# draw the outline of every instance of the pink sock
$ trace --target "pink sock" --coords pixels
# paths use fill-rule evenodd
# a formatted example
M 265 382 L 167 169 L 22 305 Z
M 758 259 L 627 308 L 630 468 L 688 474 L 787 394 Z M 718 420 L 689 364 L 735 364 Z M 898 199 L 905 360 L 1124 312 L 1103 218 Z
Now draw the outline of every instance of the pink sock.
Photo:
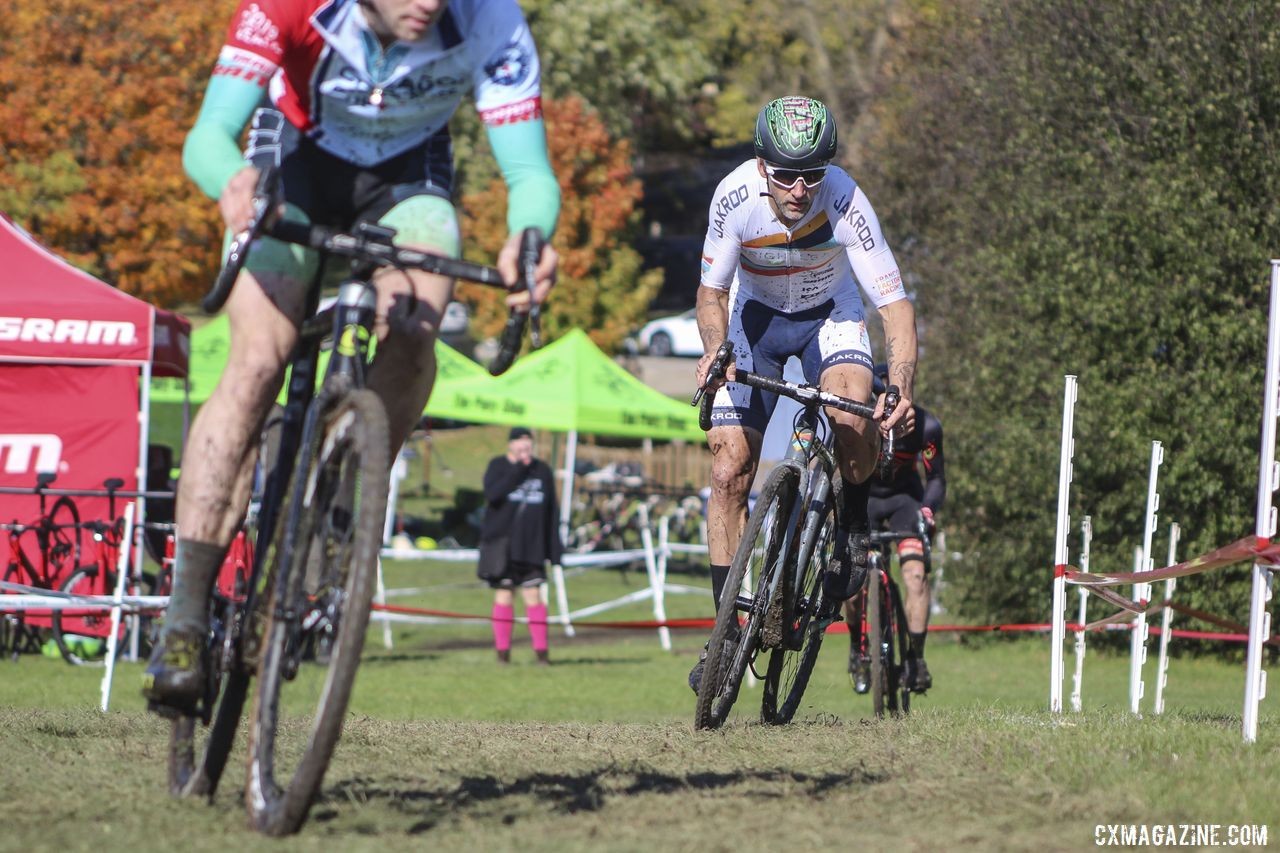
M 548 648 L 547 605 L 541 604 L 528 605 L 526 609 L 533 650 L 538 651 L 546 651 Z
M 494 603 L 491 614 L 495 648 L 499 651 L 506 651 L 510 649 L 513 630 L 514 607 L 510 605 L 499 605 Z

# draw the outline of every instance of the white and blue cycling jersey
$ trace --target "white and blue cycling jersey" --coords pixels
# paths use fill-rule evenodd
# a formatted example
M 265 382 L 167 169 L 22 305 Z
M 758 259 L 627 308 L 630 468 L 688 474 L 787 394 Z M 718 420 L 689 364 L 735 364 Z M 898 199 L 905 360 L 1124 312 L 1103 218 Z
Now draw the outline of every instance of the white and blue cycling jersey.
M 840 167 L 828 166 L 825 180 L 813 190 L 811 209 L 791 227 L 782 223 L 770 202 L 767 181 L 751 158 L 722 179 L 712 200 L 702 256 L 701 286 L 729 292 L 728 339 L 733 343 L 738 367 L 779 378 L 788 357 L 799 356 L 807 381 L 817 383 L 827 368 L 848 362 L 873 369 L 862 292 L 879 308 L 906 297 L 897 263 L 882 233 L 875 211 L 852 177 Z M 736 424 L 764 432 L 775 401 L 773 395 L 731 382 L 716 393 L 712 424 Z

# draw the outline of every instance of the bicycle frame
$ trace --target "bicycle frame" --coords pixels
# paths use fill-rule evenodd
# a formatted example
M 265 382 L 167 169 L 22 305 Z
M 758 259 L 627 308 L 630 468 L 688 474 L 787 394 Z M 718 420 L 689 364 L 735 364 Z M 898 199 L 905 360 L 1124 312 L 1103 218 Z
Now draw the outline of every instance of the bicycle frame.
M 372 284 L 362 278 L 352 278 L 342 284 L 336 304 L 317 314 L 318 290 L 314 287 L 309 295 L 311 319 L 303 323 L 291 369 L 275 467 L 266 477 L 253 553 L 265 556 L 262 560 L 253 560 L 246 611 L 248 616 L 242 649 L 242 662 L 249 667 L 256 666 L 267 619 L 265 604 L 272 584 L 284 581 L 262 567 L 292 564 L 290 553 L 276 554 L 275 534 L 287 488 L 295 470 L 299 453 L 315 441 L 326 401 L 336 395 L 338 383 L 363 385 L 373 327 L 375 296 Z M 319 392 L 315 381 L 322 342 L 330 332 L 335 345 Z M 280 613 L 275 616 L 295 620 L 297 615 Z M 298 519 L 291 517 L 287 523 L 296 524 Z
M 807 626 L 807 619 L 797 624 L 794 617 L 798 602 L 793 594 L 802 572 L 812 557 L 817 540 L 817 526 L 822 515 L 821 510 L 833 492 L 832 475 L 837 469 L 833 446 L 834 438 L 831 428 L 819 415 L 819 402 L 813 401 L 806 404 L 796 416 L 787 453 L 778 464 L 794 468 L 799 475 L 797 494 L 799 499 L 793 504 L 778 557 L 782 562 L 768 589 L 768 601 L 774 601 L 780 582 L 786 582 L 782 589 L 783 623 L 787 627 L 783 642 L 786 648 L 798 648 L 798 638 L 802 637 Z M 743 602 L 749 608 L 750 600 Z

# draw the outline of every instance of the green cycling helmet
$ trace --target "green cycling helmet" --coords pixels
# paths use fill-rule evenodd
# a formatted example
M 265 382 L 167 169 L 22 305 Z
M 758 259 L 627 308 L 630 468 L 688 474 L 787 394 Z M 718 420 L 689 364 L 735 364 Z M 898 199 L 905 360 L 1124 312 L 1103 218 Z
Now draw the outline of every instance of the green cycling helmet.
M 837 144 L 836 124 L 825 105 L 812 98 L 789 96 L 769 102 L 758 114 L 755 131 L 754 148 L 756 156 L 773 165 L 788 169 L 806 170 L 824 166 L 835 157 Z

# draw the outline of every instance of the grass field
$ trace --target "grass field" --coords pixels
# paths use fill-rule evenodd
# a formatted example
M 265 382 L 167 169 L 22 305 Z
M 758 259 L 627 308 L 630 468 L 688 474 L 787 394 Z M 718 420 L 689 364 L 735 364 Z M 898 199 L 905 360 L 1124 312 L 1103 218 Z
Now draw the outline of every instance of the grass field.
M 928 656 L 937 685 L 904 720 L 871 720 L 869 697 L 854 697 L 844 670 L 846 636 L 829 637 L 796 723 L 776 730 L 756 723 L 760 690 L 746 688 L 727 727 L 714 733 L 692 731 L 693 698 L 684 681 L 706 632 L 675 632 L 673 652 L 662 652 L 655 633 L 582 627 L 574 640 L 553 629 L 551 668 L 534 667 L 523 627 L 517 627 L 514 663 L 502 669 L 493 660 L 488 626 L 454 622 L 437 626 L 394 626 L 394 649 L 384 649 L 380 627 L 372 630 L 341 743 L 310 821 L 296 838 L 270 842 L 246 830 L 241 801 L 243 737 L 214 803 L 169 801 L 163 789 L 168 727 L 143 711 L 137 662 L 119 666 L 110 713 L 97 712 L 100 673 L 37 657 L 0 664 L 0 851 L 313 850 L 799 851 L 836 846 L 898 850 L 1081 850 L 1094 847 L 1099 824 L 1250 824 L 1280 831 L 1280 806 L 1272 794 L 1280 780 L 1280 714 L 1264 702 L 1258 743 L 1241 744 L 1242 667 L 1203 657 L 1176 658 L 1171 665 L 1165 716 L 1135 719 L 1127 713 L 1128 659 L 1092 650 L 1086 663 L 1085 714 L 1049 715 L 1047 637 L 964 644 L 948 634 L 931 637 Z M 418 517 L 438 517 L 460 488 L 476 488 L 488 458 L 504 448 L 504 427 L 437 431 L 430 468 L 413 462 L 400 509 Z M 393 603 L 487 615 L 492 599 L 465 564 L 389 562 L 384 568 Z M 567 585 L 572 607 L 612 599 L 645 586 L 644 571 L 572 572 Z M 669 617 L 707 616 L 710 594 L 668 596 Z M 599 620 L 651 618 L 651 606 L 643 602 L 600 615 Z M 285 742 L 297 748 L 306 736 L 295 704 L 286 718 Z M 706 568 L 694 566 L 670 580 L 706 589 Z
M 380 629 L 372 631 L 342 741 L 311 819 L 298 837 L 272 843 L 246 830 L 239 796 L 244 754 L 239 747 L 215 803 L 168 801 L 162 788 L 168 729 L 144 712 L 137 690 L 140 664 L 126 663 L 118 669 L 111 713 L 96 712 L 100 670 L 76 670 L 55 660 L 27 658 L 0 668 L 1 850 L 798 850 L 840 845 L 889 849 L 1076 850 L 1093 847 L 1097 824 L 1244 823 L 1280 828 L 1278 715 L 1265 704 L 1259 743 L 1245 747 L 1239 735 L 1241 668 L 1200 657 L 1172 661 L 1165 716 L 1132 719 L 1127 710 L 1127 661 L 1097 652 L 1086 661 L 1085 714 L 1055 718 L 1047 713 L 1048 642 L 1044 637 L 968 645 L 942 634 L 930 639 L 929 658 L 937 685 L 906 720 L 872 721 L 867 697 L 854 697 L 844 672 L 845 636 L 829 636 L 797 723 L 777 730 L 756 724 L 759 689 L 744 689 L 737 716 L 719 733 L 692 731 L 693 698 L 684 681 L 704 634 L 677 631 L 673 654 L 661 651 L 654 631 L 618 633 L 586 628 L 570 641 L 553 628 L 551 668 L 534 667 L 523 627 L 517 627 L 514 664 L 501 669 L 493 660 L 486 626 L 396 626 L 393 650 L 383 649 Z M 468 613 L 487 613 L 489 597 L 463 566 L 394 564 L 386 567 L 389 586 L 422 590 L 395 600 Z M 642 576 L 597 570 L 569 578 L 575 604 L 603 600 L 642 584 Z M 672 615 L 704 615 L 703 595 L 670 598 Z M 598 618 L 644 618 L 642 604 Z M 296 744 L 304 735 L 294 717 L 286 735 Z

